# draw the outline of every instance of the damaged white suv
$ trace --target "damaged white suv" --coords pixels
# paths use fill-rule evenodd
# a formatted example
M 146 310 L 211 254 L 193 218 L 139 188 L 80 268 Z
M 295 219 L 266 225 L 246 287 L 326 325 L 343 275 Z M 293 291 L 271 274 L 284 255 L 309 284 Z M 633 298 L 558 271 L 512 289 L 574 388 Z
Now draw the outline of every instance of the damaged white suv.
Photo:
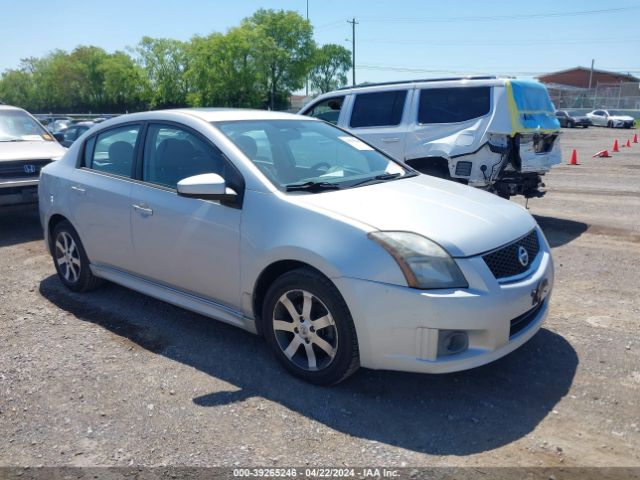
M 303 108 L 299 113 L 326 120 L 350 132 L 421 172 L 456 181 L 493 192 L 505 198 L 515 195 L 523 195 L 528 198 L 544 196 L 542 176 L 561 160 L 559 141 L 560 126 L 546 88 L 540 82 L 492 77 L 466 77 L 450 79 L 437 79 L 364 85 L 342 89 L 322 95 Z

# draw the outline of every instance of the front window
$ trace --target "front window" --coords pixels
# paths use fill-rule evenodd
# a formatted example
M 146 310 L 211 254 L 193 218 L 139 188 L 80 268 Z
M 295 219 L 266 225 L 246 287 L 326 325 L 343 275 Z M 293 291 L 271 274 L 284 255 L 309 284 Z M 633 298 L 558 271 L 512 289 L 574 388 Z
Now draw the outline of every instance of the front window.
M 333 124 L 337 124 L 344 100 L 344 95 L 339 97 L 333 97 L 320 102 L 316 104 L 308 111 L 303 114 L 326 121 Z
M 217 173 L 225 177 L 224 169 L 225 163 L 220 152 L 191 132 L 178 127 L 167 125 L 154 124 L 149 126 L 146 136 L 143 163 L 143 180 L 152 183 L 175 189 L 180 180 L 196 175 L 206 173 Z
M 375 183 L 413 175 L 413 173 L 355 137 L 325 123 L 315 121 L 293 120 L 254 120 L 250 121 L 234 121 L 214 123 L 265 175 L 277 188 L 287 191 L 300 191 L 315 192 L 327 189 L 348 188 L 369 183 Z
M 0 110 L 0 142 L 17 141 L 52 141 L 53 139 L 40 124 L 24 111 L 18 110 Z

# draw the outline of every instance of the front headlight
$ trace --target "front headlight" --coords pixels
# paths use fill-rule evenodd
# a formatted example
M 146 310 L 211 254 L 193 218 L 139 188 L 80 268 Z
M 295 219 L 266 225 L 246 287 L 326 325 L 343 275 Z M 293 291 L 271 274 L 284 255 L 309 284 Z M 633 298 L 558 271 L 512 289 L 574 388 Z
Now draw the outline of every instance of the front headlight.
M 399 231 L 369 232 L 368 237 L 380 245 L 389 252 L 396 261 L 401 269 L 409 286 L 413 288 L 423 289 L 468 288 L 468 283 L 453 258 L 440 246 L 434 242 L 416 233 Z

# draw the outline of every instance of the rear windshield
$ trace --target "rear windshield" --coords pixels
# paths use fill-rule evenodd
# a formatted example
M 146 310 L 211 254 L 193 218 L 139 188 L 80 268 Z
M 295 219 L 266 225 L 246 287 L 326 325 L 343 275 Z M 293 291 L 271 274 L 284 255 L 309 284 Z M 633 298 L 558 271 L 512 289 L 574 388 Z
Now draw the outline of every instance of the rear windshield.
M 418 120 L 419 124 L 452 123 L 461 122 L 484 116 L 490 111 L 491 87 L 481 87 L 446 88 L 422 89 L 420 93 Z

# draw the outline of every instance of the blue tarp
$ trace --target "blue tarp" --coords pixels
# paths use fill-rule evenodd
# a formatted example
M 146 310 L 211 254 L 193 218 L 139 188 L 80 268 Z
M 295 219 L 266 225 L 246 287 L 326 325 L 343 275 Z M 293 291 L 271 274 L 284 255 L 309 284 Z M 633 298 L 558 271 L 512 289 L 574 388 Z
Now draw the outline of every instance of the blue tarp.
M 519 80 L 511 80 L 511 85 L 513 97 L 516 105 L 517 113 L 517 120 L 520 128 L 540 130 L 560 130 L 560 125 L 555 115 L 554 107 L 546 89 L 541 83 L 535 81 Z

